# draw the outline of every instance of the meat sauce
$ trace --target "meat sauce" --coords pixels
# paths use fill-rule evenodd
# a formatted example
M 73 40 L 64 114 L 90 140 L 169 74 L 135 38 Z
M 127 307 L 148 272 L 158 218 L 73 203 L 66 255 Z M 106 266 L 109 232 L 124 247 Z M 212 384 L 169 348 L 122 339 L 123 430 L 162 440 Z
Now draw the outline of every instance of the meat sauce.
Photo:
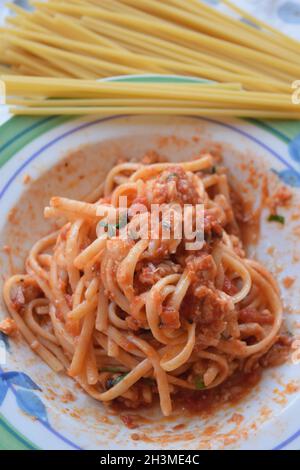
M 145 261 L 139 264 L 136 269 L 135 288 L 138 293 L 145 292 L 166 275 L 180 273 L 187 269 L 192 283 L 182 302 L 179 312 L 172 308 L 163 308 L 160 317 L 161 323 L 160 328 L 179 328 L 183 319 L 197 324 L 197 333 L 195 351 L 214 346 L 215 341 L 228 342 L 227 338 L 222 337 L 225 323 L 230 323 L 226 301 L 216 295 L 214 283 L 215 267 L 211 254 L 213 246 L 221 239 L 223 228 L 213 214 L 205 215 L 204 224 L 205 245 L 203 249 L 192 254 L 188 254 L 179 246 L 175 255 L 164 263 L 160 255 L 158 260 Z M 250 369 L 237 370 L 223 383 L 215 388 L 194 390 L 176 389 L 172 395 L 173 408 L 192 414 L 207 415 L 212 414 L 225 405 L 235 406 L 247 396 L 259 382 L 264 368 L 280 365 L 286 361 L 290 351 L 291 339 L 288 334 L 279 334 L 275 343 L 266 354 L 254 361 Z M 162 174 L 153 185 L 153 202 L 160 204 L 174 202 L 195 204 L 199 202 L 199 197 L 185 173 L 177 167 Z M 258 236 L 260 211 L 254 215 L 252 205 L 245 202 L 237 192 L 231 190 L 231 197 L 235 217 L 238 223 L 238 234 L 251 231 Z M 248 307 L 239 309 L 238 323 L 255 323 L 259 325 L 272 325 L 274 316 L 266 309 L 261 311 Z M 222 291 L 231 296 L 238 292 L 236 284 L 225 275 Z M 289 203 L 290 195 L 288 191 L 280 190 L 274 200 L 273 207 Z M 244 257 L 244 250 L 239 238 L 232 233 L 232 241 L 237 253 Z M 135 427 L 132 415 L 123 414 L 121 419 L 130 429 Z M 113 405 L 118 411 L 128 410 L 128 403 L 122 399 Z M 159 399 L 155 382 L 152 387 L 152 404 Z M 241 340 L 232 338 L 238 352 L 241 345 Z M 136 402 L 135 408 L 146 406 L 142 399 Z M 256 236 L 252 235 L 251 242 L 256 241 Z M 250 336 L 247 344 L 252 344 Z
M 179 391 L 176 395 L 174 402 L 177 409 L 183 409 L 192 414 L 207 415 L 213 414 L 224 405 L 236 405 L 246 397 L 260 381 L 262 373 L 262 368 L 259 368 L 248 374 L 241 372 L 236 373 L 219 386 L 208 390 L 190 391 Z

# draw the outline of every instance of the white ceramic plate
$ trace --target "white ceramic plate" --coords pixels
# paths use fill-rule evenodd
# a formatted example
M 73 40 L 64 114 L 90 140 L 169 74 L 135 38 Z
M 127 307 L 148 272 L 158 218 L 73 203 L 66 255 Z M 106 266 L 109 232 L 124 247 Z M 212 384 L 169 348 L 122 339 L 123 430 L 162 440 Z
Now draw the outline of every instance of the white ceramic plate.
M 300 261 L 299 239 L 300 214 L 300 123 L 267 123 L 238 120 L 224 121 L 186 117 L 113 117 L 107 118 L 14 118 L 0 128 L 0 246 L 11 244 L 14 265 L 21 267 L 26 252 L 33 242 L 49 229 L 49 224 L 42 219 L 43 208 L 52 194 L 80 197 L 99 181 L 119 156 L 142 157 L 147 150 L 155 150 L 172 160 L 189 159 L 202 150 L 222 151 L 225 163 L 253 197 L 258 200 L 263 173 L 269 176 L 271 186 L 277 184 L 280 179 L 294 191 L 293 207 L 281 211 L 287 221 L 284 226 L 266 221 L 267 213 L 262 216 L 260 241 L 251 250 L 254 255 L 276 274 L 281 285 L 288 327 L 295 334 L 299 333 Z M 134 430 L 127 429 L 117 416 L 110 416 L 102 405 L 88 397 L 74 385 L 71 379 L 53 374 L 29 349 L 23 341 L 6 340 L 6 352 L 2 336 L 0 354 L 3 363 L 0 370 L 0 448 L 83 449 L 219 449 L 223 448 L 244 449 L 295 449 L 300 447 L 300 426 L 298 418 L 300 412 L 299 381 L 300 366 L 290 362 L 278 368 L 267 370 L 261 382 L 244 401 L 235 407 L 227 407 L 208 418 L 193 417 L 188 419 L 178 414 L 170 420 L 162 419 L 159 414 L 150 415 L 147 423 Z M 0 252 L 1 283 L 8 274 L 10 268 L 7 254 Z M 256 167 L 255 182 L 244 168 L 246 161 Z M 282 283 L 286 276 L 296 277 L 294 285 L 287 290 Z M 72 390 L 77 401 L 64 403 L 66 390 Z M 144 81 L 159 81 L 159 76 L 134 78 Z M 64 167 L 66 155 L 79 149 L 68 161 L 68 170 Z M 5 306 L 1 304 L 0 319 L 6 315 Z M 173 428 L 180 423 L 184 424 L 181 430 Z M 140 440 L 132 439 L 134 433 L 140 435 Z M 162 80 L 172 81 L 176 78 L 169 77 Z M 60 170 L 52 170 L 56 165 L 60 165 Z

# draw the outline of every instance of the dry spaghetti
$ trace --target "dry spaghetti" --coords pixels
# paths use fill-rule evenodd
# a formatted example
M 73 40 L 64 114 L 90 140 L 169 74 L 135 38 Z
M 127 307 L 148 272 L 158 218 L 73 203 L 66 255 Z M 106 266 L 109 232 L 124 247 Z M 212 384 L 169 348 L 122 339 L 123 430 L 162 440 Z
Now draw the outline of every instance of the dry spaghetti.
M 148 114 L 214 116 L 224 117 L 231 116 L 254 118 L 299 119 L 300 111 L 291 101 L 292 85 L 300 76 L 299 42 L 279 32 L 232 5 L 230 1 L 223 0 L 228 10 L 222 13 L 202 1 L 194 0 L 181 1 L 177 0 L 50 0 L 46 2 L 32 1 L 33 9 L 29 12 L 13 4 L 9 7 L 15 12 L 0 31 L 0 73 L 11 77 L 1 77 L 7 87 L 17 89 L 16 95 L 7 93 L 7 102 L 13 114 L 36 115 L 74 115 Z M 110 104 L 97 93 L 88 95 L 89 101 L 76 101 L 68 99 L 75 83 L 94 81 L 112 76 L 150 74 L 196 77 L 238 87 L 237 90 L 207 85 L 205 96 L 200 99 L 187 100 L 177 97 L 167 100 L 167 92 L 163 102 L 152 102 L 150 83 L 146 84 L 143 93 L 138 96 L 144 101 L 138 103 L 131 94 L 133 85 L 128 83 L 126 101 L 119 98 L 119 104 Z M 64 79 L 65 95 L 53 94 L 53 85 L 60 86 Z M 193 97 L 193 83 L 182 84 L 182 89 Z M 168 91 L 176 93 L 178 82 L 169 79 Z M 234 12 L 251 21 L 252 26 L 233 17 Z M 60 103 L 46 98 L 66 98 Z M 75 99 L 87 97 L 79 92 Z M 72 85 L 68 80 L 73 79 Z

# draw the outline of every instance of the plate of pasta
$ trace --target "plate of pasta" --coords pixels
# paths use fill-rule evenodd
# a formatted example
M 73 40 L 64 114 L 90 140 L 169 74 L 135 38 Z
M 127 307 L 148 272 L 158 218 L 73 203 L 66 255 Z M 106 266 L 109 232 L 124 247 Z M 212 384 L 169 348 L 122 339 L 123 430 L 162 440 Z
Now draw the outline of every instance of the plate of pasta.
M 114 116 L 101 117 L 15 117 L 0 128 L 1 270 L 0 353 L 0 447 L 54 449 L 268 449 L 299 448 L 300 429 L 296 417 L 299 412 L 299 316 L 300 124 L 296 122 L 273 122 L 188 116 Z M 117 80 L 152 83 L 160 80 L 159 76 L 142 76 Z M 164 77 L 164 81 L 185 81 L 185 78 Z

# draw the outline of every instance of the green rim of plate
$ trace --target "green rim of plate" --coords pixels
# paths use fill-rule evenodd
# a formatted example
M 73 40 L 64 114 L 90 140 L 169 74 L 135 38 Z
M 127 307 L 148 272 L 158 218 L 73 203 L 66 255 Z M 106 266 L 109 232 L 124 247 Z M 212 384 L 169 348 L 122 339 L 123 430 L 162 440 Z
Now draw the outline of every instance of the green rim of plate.
M 25 116 L 18 116 L 10 119 L 0 127 L 0 168 L 19 151 L 32 141 L 53 129 L 61 125 L 78 118 L 78 116 L 50 116 L 45 118 Z M 33 443 L 6 420 L 0 412 L 0 450 L 27 450 L 38 449 L 38 447 Z M 263 121 L 251 119 L 244 120 L 259 127 L 266 130 L 287 144 L 300 133 L 300 125 L 299 121 Z M 118 81 L 146 83 L 174 83 L 203 82 L 208 81 L 195 78 L 175 76 L 161 76 L 148 74 L 141 76 L 112 77 L 109 81 Z
M 39 450 L 39 448 L 35 445 L 27 438 L 23 435 L 6 420 L 2 414 L 0 414 L 0 431 L 1 435 L 0 442 L 0 450 Z

